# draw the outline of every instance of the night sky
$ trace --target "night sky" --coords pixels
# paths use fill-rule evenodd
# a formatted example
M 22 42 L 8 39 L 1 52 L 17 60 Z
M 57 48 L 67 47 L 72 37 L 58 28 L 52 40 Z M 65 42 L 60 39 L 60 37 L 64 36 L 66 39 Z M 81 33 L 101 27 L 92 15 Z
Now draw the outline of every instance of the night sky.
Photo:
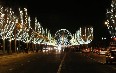
M 38 20 L 43 27 L 43 28 L 47 28 L 52 32 L 50 33 L 55 34 L 56 31 L 60 29 L 66 29 L 70 31 L 73 34 L 77 31 L 80 26 L 93 26 L 94 30 L 94 34 L 95 38 L 99 39 L 103 36 L 108 36 L 108 32 L 105 27 L 104 22 L 106 15 L 105 16 L 106 10 L 106 9 L 110 7 L 111 1 L 112 0 L 81 0 L 71 1 L 71 0 L 63 2 L 58 0 L 51 1 L 47 1 L 41 0 L 43 1 L 33 0 L 1 0 L 1 1 L 3 5 L 8 6 L 14 8 L 15 12 L 17 7 L 27 7 L 29 15 L 32 17 L 32 21 L 34 17 L 38 17 Z M 34 27 L 34 25 L 31 26 Z

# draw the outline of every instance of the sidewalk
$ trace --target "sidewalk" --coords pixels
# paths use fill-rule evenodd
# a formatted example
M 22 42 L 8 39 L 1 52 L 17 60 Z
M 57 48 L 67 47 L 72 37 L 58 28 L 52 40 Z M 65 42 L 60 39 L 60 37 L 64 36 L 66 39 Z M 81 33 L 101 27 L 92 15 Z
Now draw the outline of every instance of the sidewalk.
M 2 55 L 0 55 L 0 65 L 4 65 L 14 62 L 14 61 L 22 59 L 28 57 L 32 55 L 36 54 L 38 53 L 34 53 L 28 52 L 30 53 L 14 53 L 10 55 L 6 54 Z

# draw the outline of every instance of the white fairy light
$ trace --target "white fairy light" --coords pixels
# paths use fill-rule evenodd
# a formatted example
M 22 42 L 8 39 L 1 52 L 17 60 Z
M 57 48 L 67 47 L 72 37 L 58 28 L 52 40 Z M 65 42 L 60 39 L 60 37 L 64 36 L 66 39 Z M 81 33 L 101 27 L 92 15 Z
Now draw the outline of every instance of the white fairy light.
M 76 33 L 77 37 L 76 38 L 78 43 L 79 41 L 79 44 L 88 44 L 92 41 L 90 40 L 93 40 L 93 28 L 91 27 L 88 28 L 90 29 L 86 29 L 86 26 L 85 28 L 80 28 Z M 84 32 L 85 33 L 82 32 L 83 30 Z
M 111 36 L 115 36 L 116 34 L 116 28 L 115 30 L 116 24 L 116 19 L 115 21 L 116 17 L 116 1 L 114 0 L 112 0 L 111 7 L 110 9 L 107 9 L 106 18 L 107 26 L 108 30 L 111 35 Z

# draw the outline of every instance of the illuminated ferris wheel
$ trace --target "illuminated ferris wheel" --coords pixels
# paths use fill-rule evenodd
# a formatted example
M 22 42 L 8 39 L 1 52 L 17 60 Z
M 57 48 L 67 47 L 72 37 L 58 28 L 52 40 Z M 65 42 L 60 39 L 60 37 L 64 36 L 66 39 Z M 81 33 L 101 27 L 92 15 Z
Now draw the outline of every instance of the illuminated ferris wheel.
M 70 41 L 72 37 L 72 35 L 68 30 L 64 29 L 62 29 L 58 30 L 55 34 L 55 39 L 57 43 L 57 45 L 65 45 L 63 46 L 67 45 L 70 45 L 71 44 Z

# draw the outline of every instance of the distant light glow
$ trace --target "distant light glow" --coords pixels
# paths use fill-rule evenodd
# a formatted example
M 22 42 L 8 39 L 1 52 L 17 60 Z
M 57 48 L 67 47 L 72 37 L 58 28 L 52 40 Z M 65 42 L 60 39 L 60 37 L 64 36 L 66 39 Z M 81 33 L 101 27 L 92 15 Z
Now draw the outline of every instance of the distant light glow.
M 61 50 L 61 45 L 58 45 L 58 50 Z

